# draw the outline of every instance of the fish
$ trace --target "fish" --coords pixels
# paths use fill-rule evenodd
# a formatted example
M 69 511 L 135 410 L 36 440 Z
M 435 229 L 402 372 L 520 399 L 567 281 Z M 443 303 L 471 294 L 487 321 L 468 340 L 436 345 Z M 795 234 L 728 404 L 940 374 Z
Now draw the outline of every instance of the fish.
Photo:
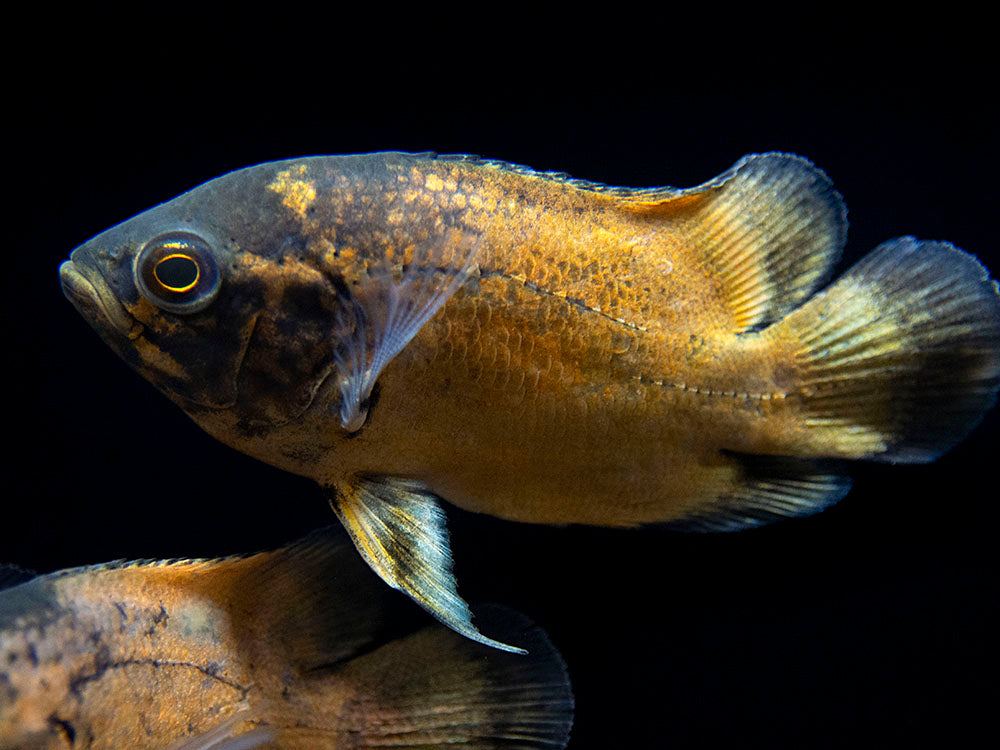
M 568 741 L 575 702 L 564 662 L 543 631 L 519 613 L 492 604 L 485 610 L 507 637 L 530 648 L 527 657 L 487 648 L 448 629 L 384 585 L 361 560 L 341 527 L 330 527 L 276 550 L 227 558 L 122 562 L 74 568 L 37 576 L 8 565 L 0 570 L 0 750 L 131 748 L 135 750 L 248 750 L 252 748 L 322 749 L 375 747 L 564 747 Z
M 833 281 L 847 237 L 846 206 L 827 174 L 803 157 L 782 153 L 748 154 L 722 174 L 694 188 L 615 188 L 475 156 L 386 152 L 273 161 L 229 173 L 129 219 L 77 247 L 59 269 L 63 291 L 111 348 L 213 436 L 246 454 L 317 481 L 363 557 L 381 578 L 462 634 L 498 648 L 517 650 L 477 629 L 455 582 L 443 502 L 516 522 L 626 527 L 655 524 L 693 531 L 733 531 L 822 511 L 848 494 L 852 462 L 919 463 L 932 461 L 965 438 L 995 403 L 1000 382 L 1000 292 L 977 258 L 943 240 L 889 239 Z

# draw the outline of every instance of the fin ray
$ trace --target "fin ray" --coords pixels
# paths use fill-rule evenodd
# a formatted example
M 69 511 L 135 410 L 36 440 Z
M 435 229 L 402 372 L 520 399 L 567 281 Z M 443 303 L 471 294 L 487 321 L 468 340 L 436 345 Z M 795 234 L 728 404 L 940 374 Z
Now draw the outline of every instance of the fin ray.
M 403 603 L 383 585 L 358 556 L 343 529 L 335 526 L 322 529 L 289 546 L 241 560 L 240 575 L 230 579 L 236 623 L 256 631 L 255 637 L 286 650 L 285 660 L 303 672 L 342 663 L 380 642 L 406 620 Z M 210 567 L 204 575 L 213 575 Z
M 336 487 L 330 503 L 353 540 L 358 551 L 371 568 L 390 586 L 405 593 L 444 624 L 471 639 L 498 649 L 519 653 L 524 650 L 486 637 L 472 623 L 472 612 L 458 593 L 453 573 L 449 541 L 444 515 L 437 500 L 419 481 L 389 477 L 360 477 Z
M 845 204 L 824 172 L 805 159 L 790 154 L 769 153 L 745 156 L 728 171 L 693 189 L 642 190 L 623 198 L 625 206 L 676 221 L 704 262 L 708 276 L 720 281 L 723 307 L 736 333 L 763 328 L 799 306 L 829 278 L 846 241 L 847 220 Z
M 244 704 L 239 710 L 210 729 L 195 736 L 183 739 L 171 744 L 166 750 L 252 750 L 270 743 L 274 738 L 274 733 L 269 727 L 259 727 L 234 737 L 233 733 L 238 725 L 250 718 L 249 708 Z
M 566 747 L 573 716 L 573 697 L 565 664 L 543 631 L 524 616 L 502 607 L 489 605 L 482 608 L 483 619 L 505 639 L 526 644 L 531 655 L 525 657 L 493 650 L 487 651 L 441 627 L 428 627 L 364 656 L 348 665 L 349 676 L 363 686 L 358 692 L 366 697 L 354 702 L 344 716 L 345 730 L 359 748 L 440 746 L 470 750 Z
M 781 334 L 791 333 L 798 349 L 799 388 L 803 396 L 804 414 L 819 453 L 830 456 L 900 462 L 923 462 L 935 459 L 966 436 L 995 402 L 1000 380 L 1000 294 L 985 268 L 972 256 L 948 243 L 902 237 L 884 243 L 852 267 L 841 279 L 774 327 Z
M 393 259 L 386 253 L 369 271 L 369 275 L 354 292 L 339 301 L 338 326 L 346 333 L 334 353 L 334 362 L 341 379 L 340 386 L 342 397 L 340 416 L 343 427 L 352 432 L 361 428 L 367 415 L 366 405 L 379 374 L 472 274 L 482 236 L 459 230 L 447 230 L 442 234 L 417 243 L 407 258 Z
M 742 465 L 743 479 L 707 506 L 692 512 L 683 519 L 669 524 L 672 528 L 682 531 L 708 532 L 733 531 L 756 527 L 787 518 L 808 516 L 826 509 L 844 497 L 851 487 L 851 479 L 840 474 L 824 472 L 815 462 L 785 457 L 746 455 L 741 454 L 732 456 Z

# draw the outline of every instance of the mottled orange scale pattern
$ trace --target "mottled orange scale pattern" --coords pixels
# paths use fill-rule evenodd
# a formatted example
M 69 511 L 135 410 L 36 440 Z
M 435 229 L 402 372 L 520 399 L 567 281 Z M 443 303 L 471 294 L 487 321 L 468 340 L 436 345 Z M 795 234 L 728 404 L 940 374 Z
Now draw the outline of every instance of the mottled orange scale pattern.
M 380 374 L 378 402 L 363 430 L 345 441 L 328 409 L 316 408 L 260 441 L 237 432 L 222 413 L 197 417 L 209 432 L 259 458 L 330 484 L 359 472 L 395 474 L 420 479 L 445 498 L 465 508 L 520 521 L 628 525 L 678 518 L 727 491 L 740 470 L 721 450 L 790 455 L 810 448 L 796 408 L 794 342 L 737 332 L 756 317 L 755 308 L 733 304 L 706 247 L 698 246 L 697 196 L 684 195 L 655 209 L 611 194 L 489 163 L 409 159 L 389 163 L 377 179 L 328 167 L 320 160 L 289 168 L 274 185 L 308 237 L 307 263 L 361 285 L 383 255 L 409 262 L 416 243 L 443 236 L 450 226 L 482 237 L 473 277 Z M 328 387 L 319 397 L 334 406 L 340 394 Z M 734 273 L 758 274 L 749 258 Z

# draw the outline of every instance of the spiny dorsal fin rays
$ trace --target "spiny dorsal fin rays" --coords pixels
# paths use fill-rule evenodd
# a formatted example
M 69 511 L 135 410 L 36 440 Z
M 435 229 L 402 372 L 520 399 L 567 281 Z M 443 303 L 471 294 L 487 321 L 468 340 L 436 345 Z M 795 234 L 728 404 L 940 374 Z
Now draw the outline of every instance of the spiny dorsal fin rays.
M 341 377 L 340 386 L 342 397 L 340 412 L 342 427 L 351 432 L 361 429 L 367 414 L 367 404 L 378 377 L 386 365 L 390 362 L 472 274 L 482 237 L 467 231 L 453 229 L 419 243 L 413 248 L 412 257 L 401 266 L 398 281 L 387 255 L 382 263 L 371 270 L 368 277 L 350 297 L 342 301 L 338 314 L 338 327 L 345 333 L 334 353 L 334 362 Z
M 389 477 L 357 477 L 331 489 L 331 504 L 365 561 L 390 586 L 405 593 L 448 627 L 473 640 L 509 652 L 525 654 L 524 650 L 486 637 L 472 624 L 472 614 L 467 604 L 457 592 L 444 514 L 437 501 L 421 482 Z
M 252 750 L 270 743 L 274 738 L 274 732 L 268 727 L 259 727 L 234 737 L 233 733 L 237 726 L 250 718 L 249 707 L 244 703 L 236 712 L 212 728 L 198 735 L 180 740 L 170 745 L 166 750 Z

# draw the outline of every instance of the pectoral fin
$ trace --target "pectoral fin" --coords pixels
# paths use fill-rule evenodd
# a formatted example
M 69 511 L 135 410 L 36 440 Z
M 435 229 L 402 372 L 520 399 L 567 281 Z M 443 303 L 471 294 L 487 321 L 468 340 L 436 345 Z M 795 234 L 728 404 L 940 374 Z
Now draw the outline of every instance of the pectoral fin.
M 470 639 L 508 652 L 527 653 L 522 649 L 485 637 L 472 623 L 472 614 L 467 604 L 457 593 L 444 514 L 436 498 L 418 481 L 387 477 L 359 477 L 333 488 L 331 504 L 352 538 L 357 549 L 368 564 L 390 586 L 405 593 L 447 626 Z
M 363 425 L 367 414 L 367 404 L 379 374 L 471 275 L 481 240 L 480 236 L 458 229 L 445 229 L 442 233 L 430 237 L 396 254 L 385 253 L 369 268 L 366 276 L 350 287 L 339 301 L 338 326 L 343 332 L 333 358 L 340 377 L 341 403 L 340 414 L 342 426 L 353 433 Z
M 250 718 L 250 711 L 244 705 L 240 710 L 207 731 L 171 744 L 166 750 L 252 750 L 269 744 L 274 738 L 274 733 L 270 728 L 261 727 L 239 734 L 235 734 L 239 726 Z

